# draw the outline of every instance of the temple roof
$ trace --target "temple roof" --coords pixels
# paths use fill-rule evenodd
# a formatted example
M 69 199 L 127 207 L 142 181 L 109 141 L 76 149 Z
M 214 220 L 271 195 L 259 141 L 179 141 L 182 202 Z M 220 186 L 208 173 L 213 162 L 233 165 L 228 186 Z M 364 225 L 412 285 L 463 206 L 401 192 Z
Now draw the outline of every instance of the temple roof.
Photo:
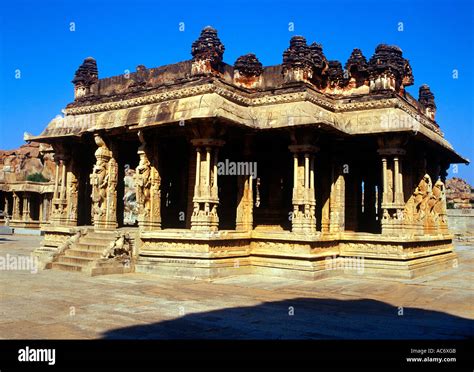
M 263 67 L 255 54 L 246 54 L 238 58 L 232 66 L 223 61 L 225 48 L 214 28 L 205 27 L 191 48 L 192 59 L 151 69 L 139 64 L 136 72 L 100 79 L 96 61 L 89 56 L 77 70 L 73 82 L 77 93 L 75 100 L 66 106 L 65 117 L 56 117 L 40 136 L 25 135 L 25 139 L 42 141 L 54 137 L 75 136 L 98 127 L 105 128 L 118 125 L 152 125 L 167 121 L 179 121 L 179 116 L 189 119 L 191 114 L 201 118 L 225 116 L 244 125 L 258 127 L 250 117 L 261 112 L 262 117 L 271 115 L 269 105 L 286 105 L 296 112 L 307 111 L 307 102 L 319 107 L 313 109 L 324 113 L 302 122 L 327 124 L 349 134 L 364 134 L 366 130 L 351 113 L 364 117 L 366 111 L 393 109 L 403 112 L 424 129 L 420 132 L 455 154 L 451 145 L 447 142 L 434 118 L 436 106 L 432 92 L 424 84 L 420 89 L 419 101 L 406 92 L 405 87 L 415 83 L 410 64 L 399 47 L 380 44 L 368 61 L 360 49 L 354 49 L 344 66 L 340 61 L 328 60 L 324 54 L 322 45 L 315 42 L 309 45 L 303 36 L 293 36 L 288 47 L 282 54 L 282 64 Z M 209 111 L 193 109 L 186 115 L 184 105 L 188 108 L 195 104 L 193 98 L 201 96 L 199 105 L 203 105 L 202 96 L 209 96 Z M 412 127 L 384 127 L 381 132 L 405 130 L 413 131 Z M 233 105 L 240 118 L 230 115 L 222 105 Z M 142 112 L 157 111 L 161 113 L 153 113 L 155 120 L 148 120 Z M 453 157 L 462 162 L 468 161 L 457 154 Z M 162 110 L 173 111 L 165 115 Z M 270 128 L 270 124 L 260 129 Z

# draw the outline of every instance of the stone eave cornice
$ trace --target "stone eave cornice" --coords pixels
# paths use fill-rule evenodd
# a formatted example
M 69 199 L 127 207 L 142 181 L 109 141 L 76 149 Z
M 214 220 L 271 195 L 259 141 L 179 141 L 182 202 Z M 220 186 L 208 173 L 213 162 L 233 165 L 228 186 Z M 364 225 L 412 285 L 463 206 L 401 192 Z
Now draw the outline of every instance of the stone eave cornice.
M 396 94 L 390 93 L 376 96 L 364 95 L 349 97 L 339 97 L 335 98 L 317 91 L 309 84 L 301 83 L 263 91 L 251 91 L 238 88 L 217 78 L 208 78 L 203 81 L 198 79 L 191 85 L 183 86 L 179 84 L 172 86 L 167 86 L 163 89 L 135 97 L 123 99 L 118 97 L 113 101 L 66 107 L 66 115 L 76 115 L 96 113 L 152 104 L 195 96 L 214 93 L 242 106 L 260 106 L 305 101 L 310 102 L 335 113 L 340 112 L 366 110 L 384 108 L 398 108 L 404 111 L 423 125 L 443 137 L 443 135 L 434 122 L 423 115 L 411 104 Z
M 7 192 L 33 192 L 42 194 L 47 193 L 52 193 L 54 190 L 54 182 L 44 182 L 22 181 L 15 181 L 11 182 L 0 182 L 0 190 Z
M 48 143 L 68 137 L 80 137 L 85 133 L 100 130 L 111 130 L 123 127 L 129 130 L 138 130 L 175 122 L 182 120 L 218 118 L 255 129 L 266 129 L 315 124 L 328 130 L 334 129 L 348 135 L 384 134 L 394 132 L 418 132 L 447 149 L 454 152 L 451 145 L 445 140 L 436 125 L 419 112 L 410 102 L 393 92 L 387 91 L 379 94 L 351 96 L 329 96 L 318 91 L 309 83 L 294 83 L 270 90 L 253 91 L 240 88 L 215 77 L 206 77 L 152 92 L 146 95 L 141 95 L 115 101 L 86 104 L 82 103 L 78 106 L 67 106 L 65 118 L 55 118 L 40 136 L 27 135 L 24 139 Z M 137 108 L 138 121 L 129 121 L 128 116 Z M 397 125 L 385 127 L 384 122 L 387 118 Z

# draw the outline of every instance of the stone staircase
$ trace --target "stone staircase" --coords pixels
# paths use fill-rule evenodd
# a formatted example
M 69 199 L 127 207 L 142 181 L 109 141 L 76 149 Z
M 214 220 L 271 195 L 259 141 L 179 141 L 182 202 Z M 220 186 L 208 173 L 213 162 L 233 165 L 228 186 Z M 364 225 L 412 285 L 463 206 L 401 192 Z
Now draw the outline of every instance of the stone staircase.
M 80 237 L 78 241 L 72 244 L 70 248 L 66 250 L 57 257 L 55 261 L 51 263 L 51 269 L 66 271 L 83 272 L 91 276 L 109 274 L 114 274 L 131 272 L 131 264 L 126 266 L 112 259 L 106 260 L 102 258 L 103 252 L 107 250 L 112 242 L 116 241 L 117 235 L 115 231 L 103 231 L 97 232 L 90 229 L 84 236 Z

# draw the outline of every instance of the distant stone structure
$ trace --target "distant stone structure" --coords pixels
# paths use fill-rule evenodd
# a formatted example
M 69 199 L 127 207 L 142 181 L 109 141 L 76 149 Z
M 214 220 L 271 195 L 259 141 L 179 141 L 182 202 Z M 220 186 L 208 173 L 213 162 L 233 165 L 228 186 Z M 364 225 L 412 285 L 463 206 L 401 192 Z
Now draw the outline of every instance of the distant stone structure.
M 474 188 L 461 178 L 454 177 L 446 181 L 446 185 L 447 191 L 446 196 L 447 200 L 449 229 L 454 233 L 457 240 L 466 242 L 467 241 L 474 241 Z
M 327 59 L 320 44 L 308 44 L 303 36 L 293 36 L 280 65 L 264 67 L 253 53 L 239 57 L 233 66 L 222 61 L 225 48 L 213 27 L 206 27 L 191 48 L 192 60 L 155 68 L 138 67 L 135 73 L 99 79 L 97 64 L 91 56 L 83 61 L 73 80 L 75 100 L 37 136 L 26 134 L 25 140 L 50 144 L 54 149 L 56 165 L 51 224 L 43 228 L 45 239 L 41 252 L 61 252 L 52 267 L 75 270 L 91 266 L 97 259 L 93 252 L 108 252 L 96 255 L 112 259 L 110 247 L 120 246 L 136 271 L 191 277 L 212 278 L 251 272 L 311 279 L 338 274 L 327 261 L 355 257 L 364 259 L 364 275 L 408 278 L 452 266 L 456 258 L 447 224 L 445 177 L 450 163 L 467 163 L 446 140 L 437 122 L 434 96 L 427 85 L 421 85 L 417 100 L 404 89 L 414 83 L 411 66 L 399 47 L 381 44 L 368 60 L 358 48 L 354 50 L 345 64 Z M 133 179 L 136 190 L 138 229 L 116 230 L 124 225 L 125 164 L 135 171 Z
M 35 142 L 31 142 L 14 150 L 6 151 L 0 150 L 0 219 L 6 224 L 13 228 L 39 229 L 42 224 L 49 223 L 52 195 L 54 185 L 53 181 L 55 172 L 53 154 L 51 146 Z M 39 181 L 33 177 L 38 175 Z M 32 180 L 28 179 L 33 176 Z
M 463 179 L 456 177 L 452 178 L 447 180 L 446 183 L 446 187 L 447 191 L 446 195 L 447 201 L 447 205 L 448 209 L 474 209 L 474 187 L 473 187 Z

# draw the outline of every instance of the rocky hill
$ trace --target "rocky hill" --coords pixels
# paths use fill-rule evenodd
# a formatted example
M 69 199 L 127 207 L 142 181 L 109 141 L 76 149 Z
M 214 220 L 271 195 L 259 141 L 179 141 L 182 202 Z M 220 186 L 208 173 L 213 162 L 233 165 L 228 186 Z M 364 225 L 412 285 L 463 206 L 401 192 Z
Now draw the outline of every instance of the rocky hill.
M 23 181 L 27 179 L 27 177 L 33 174 L 39 173 L 43 175 L 44 179 L 50 180 L 54 180 L 55 165 L 53 157 L 53 151 L 51 147 L 46 145 L 34 142 L 23 145 L 16 149 L 12 150 L 0 150 L 0 182 L 7 182 Z
M 474 188 L 461 178 L 453 177 L 453 178 L 446 180 L 446 196 L 448 208 L 457 209 L 474 208 Z

